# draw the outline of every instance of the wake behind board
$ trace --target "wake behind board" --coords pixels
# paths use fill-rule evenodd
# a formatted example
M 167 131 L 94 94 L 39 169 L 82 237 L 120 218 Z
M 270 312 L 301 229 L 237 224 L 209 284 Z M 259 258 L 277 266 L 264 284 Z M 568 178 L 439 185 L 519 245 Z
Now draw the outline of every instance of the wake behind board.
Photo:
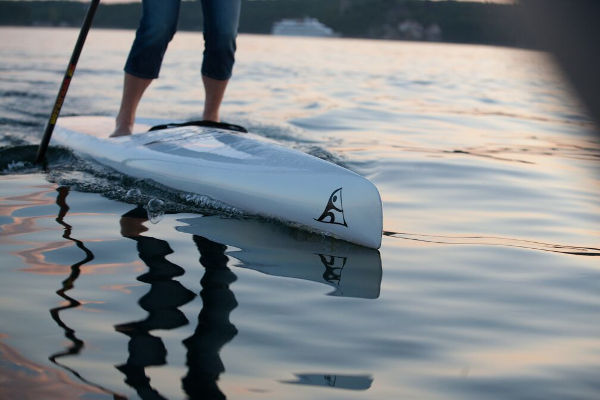
M 379 192 L 373 184 L 362 176 L 337 165 L 298 151 L 283 147 L 259 136 L 249 133 L 237 133 L 212 127 L 187 126 L 148 131 L 151 125 L 142 119 L 135 127 L 133 135 L 114 138 L 108 137 L 114 126 L 114 118 L 97 116 L 62 117 L 57 122 L 54 138 L 55 143 L 70 148 L 122 173 L 136 178 L 149 179 L 175 190 L 203 195 L 251 214 L 273 218 L 370 248 L 380 248 L 382 231 L 382 210 Z

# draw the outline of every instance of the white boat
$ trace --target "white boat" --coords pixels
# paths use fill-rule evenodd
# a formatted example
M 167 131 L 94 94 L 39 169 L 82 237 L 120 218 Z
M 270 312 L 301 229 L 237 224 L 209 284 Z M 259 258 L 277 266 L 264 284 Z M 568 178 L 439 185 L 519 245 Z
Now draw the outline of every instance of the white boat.
M 299 36 L 328 37 L 337 36 L 333 30 L 314 18 L 306 17 L 302 19 L 283 19 L 273 24 L 272 31 L 272 35 Z

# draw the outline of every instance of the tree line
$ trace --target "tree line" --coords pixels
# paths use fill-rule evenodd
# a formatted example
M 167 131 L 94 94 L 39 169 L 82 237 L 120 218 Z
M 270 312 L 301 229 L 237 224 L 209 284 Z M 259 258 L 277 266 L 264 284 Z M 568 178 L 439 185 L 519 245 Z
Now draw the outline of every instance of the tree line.
M 527 46 L 522 27 L 518 22 L 517 5 L 473 2 L 409 0 L 242 0 L 242 12 L 239 29 L 241 33 L 270 34 L 273 23 L 286 18 L 316 18 L 343 37 L 397 39 L 415 39 L 415 37 L 407 37 L 406 22 L 410 22 L 409 26 L 438 27 L 440 32 L 436 40 L 448 42 L 493 44 L 515 46 Z M 80 26 L 88 6 L 86 2 L 68 1 L 0 1 L 0 25 L 27 26 Z M 141 11 L 141 3 L 137 3 L 100 4 L 94 20 L 94 28 L 106 28 L 136 29 Z M 179 30 L 198 31 L 202 29 L 202 15 L 200 1 L 183 1 L 181 7 Z

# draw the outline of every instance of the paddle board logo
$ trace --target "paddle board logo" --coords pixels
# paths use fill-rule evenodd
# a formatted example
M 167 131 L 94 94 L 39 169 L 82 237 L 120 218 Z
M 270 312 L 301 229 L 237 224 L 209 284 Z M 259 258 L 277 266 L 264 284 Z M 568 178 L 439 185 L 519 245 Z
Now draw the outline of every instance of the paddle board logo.
M 333 192 L 330 196 L 327 204 L 323 212 L 319 218 L 315 218 L 315 220 L 323 223 L 334 224 L 342 225 L 346 227 L 348 226 L 345 220 L 342 202 L 342 188 L 340 187 Z

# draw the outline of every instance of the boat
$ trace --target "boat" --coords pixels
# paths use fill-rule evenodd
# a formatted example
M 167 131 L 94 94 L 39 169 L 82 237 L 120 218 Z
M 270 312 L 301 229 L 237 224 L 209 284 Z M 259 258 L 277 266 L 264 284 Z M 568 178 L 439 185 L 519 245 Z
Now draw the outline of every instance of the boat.
M 283 19 L 273 24 L 271 33 L 274 35 L 295 36 L 329 37 L 333 37 L 338 36 L 333 30 L 322 23 L 315 18 L 306 17 L 301 19 Z

